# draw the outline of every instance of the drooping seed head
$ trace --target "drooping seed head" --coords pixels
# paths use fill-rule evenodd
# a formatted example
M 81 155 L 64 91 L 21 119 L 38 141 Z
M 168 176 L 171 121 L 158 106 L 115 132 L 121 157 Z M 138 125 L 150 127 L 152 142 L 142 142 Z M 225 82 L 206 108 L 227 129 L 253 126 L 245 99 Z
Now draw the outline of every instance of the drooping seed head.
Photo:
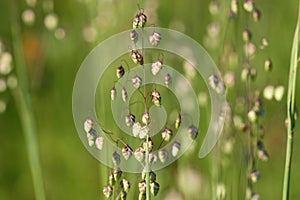
M 249 42 L 252 38 L 252 34 L 249 29 L 245 29 L 243 32 L 242 37 L 243 35 L 243 41 L 245 42 Z
M 172 145 L 171 149 L 171 153 L 173 157 L 176 157 L 178 154 L 180 150 L 181 146 L 179 142 L 175 141 Z
M 112 161 L 114 166 L 119 166 L 120 162 L 121 162 L 120 155 L 115 151 L 112 156 Z
M 275 89 L 274 96 L 276 101 L 281 101 L 283 97 L 285 89 L 284 86 L 280 85 L 281 86 L 277 86 Z
M 127 91 L 125 87 L 123 87 L 122 90 L 122 98 L 123 102 L 126 102 L 128 98 L 128 96 Z
M 220 9 L 220 7 L 219 3 L 215 1 L 211 1 L 209 5 L 209 11 L 211 15 L 215 15 L 219 13 Z
M 113 172 L 113 176 L 116 182 L 117 181 L 118 181 L 122 175 L 122 172 L 120 168 L 115 168 Z
M 130 38 L 132 42 L 136 43 L 138 40 L 138 33 L 134 30 L 133 29 L 130 33 Z
M 122 65 L 121 65 L 117 68 L 116 73 L 117 78 L 119 78 L 120 80 L 121 76 L 122 78 L 125 73 L 125 71 Z
M 231 3 L 231 5 L 230 10 L 233 15 L 237 15 L 238 11 L 238 4 L 237 0 L 232 0 Z
M 163 62 L 162 61 L 158 59 L 159 60 L 154 61 L 151 66 L 151 71 L 153 75 L 157 75 L 160 71 L 162 68 Z
M 126 200 L 127 196 L 127 192 L 123 190 L 120 192 L 120 200 Z
M 149 163 L 152 164 L 156 163 L 158 158 L 157 155 L 157 153 L 156 152 L 152 152 L 150 153 L 149 154 Z
M 254 4 L 253 0 L 246 0 L 243 5 L 243 9 L 244 7 L 245 11 L 250 12 L 252 12 L 254 8 Z
M 175 124 L 175 129 L 178 129 L 180 127 L 181 121 L 181 117 L 180 113 L 179 113 L 176 119 Z
M 110 172 L 108 180 L 109 185 L 114 186 L 116 181 L 112 172 L 111 174 Z
M 138 88 L 142 85 L 142 79 L 138 76 L 137 75 L 135 76 L 131 79 L 131 81 L 133 85 L 133 87 Z
M 132 133 L 134 137 L 138 137 L 140 133 L 141 129 L 141 124 L 139 122 L 135 122 L 137 123 L 134 123 L 132 129 Z
M 194 138 L 195 140 L 198 134 L 198 130 L 196 126 L 192 125 L 190 125 L 188 129 L 188 131 L 190 138 L 194 140 Z
M 253 170 L 250 175 L 251 181 L 254 183 L 256 183 L 258 180 L 260 176 L 260 172 L 256 170 Z
M 150 116 L 148 112 L 144 112 L 142 116 L 142 122 L 147 125 L 150 124 L 151 121 Z
M 142 147 L 138 147 L 135 151 L 134 153 L 134 157 L 135 157 L 137 161 L 142 162 L 144 161 L 145 157 L 145 152 L 143 148 Z
M 149 41 L 151 45 L 156 46 L 158 46 L 161 40 L 161 34 L 157 32 L 154 31 L 149 37 Z
M 151 92 L 150 98 L 151 96 L 151 99 L 154 104 L 154 105 L 159 106 L 161 105 L 161 97 L 159 92 L 155 89 Z
M 247 43 L 246 43 L 244 47 L 245 54 L 247 57 L 251 57 L 255 54 L 256 50 L 256 46 L 251 42 Z
M 210 77 L 209 75 L 208 82 L 209 84 L 212 89 L 218 94 L 224 94 L 226 89 L 224 84 L 223 82 L 217 75 L 213 74 Z
M 143 65 L 144 64 L 143 57 L 138 51 L 139 50 L 132 50 L 131 53 L 131 57 L 134 63 L 137 64 Z
M 269 85 L 264 88 L 263 93 L 264 98 L 268 100 L 272 100 L 274 95 L 274 86 L 273 85 Z
M 139 19 L 139 27 L 142 28 L 144 27 L 147 21 L 147 16 L 142 12 L 141 11 L 138 15 Z
M 123 190 L 127 192 L 129 192 L 130 186 L 130 182 L 128 180 L 124 179 L 122 179 L 121 183 L 120 183 Z
M 156 182 L 154 181 L 150 183 L 150 191 L 153 196 L 156 196 L 158 194 L 160 187 L 160 185 Z
M 168 157 L 168 152 L 164 149 L 160 150 L 159 150 L 158 154 L 159 160 L 163 163 L 165 163 L 167 161 Z
M 93 125 L 93 120 L 89 118 L 85 120 L 84 125 L 84 129 L 86 133 L 90 133 L 89 132 L 91 129 Z
M 138 200 L 146 200 L 146 193 L 144 193 L 140 192 L 138 198 Z
M 260 196 L 259 194 L 253 192 L 251 195 L 251 196 L 250 200 L 259 200 Z
M 265 71 L 269 71 L 268 72 L 272 70 L 273 67 L 272 62 L 270 58 L 267 58 L 264 63 L 264 67 Z
M 128 145 L 125 145 L 122 149 L 122 154 L 125 160 L 127 160 L 132 156 L 133 152 L 132 148 Z
M 154 144 L 150 137 L 148 137 L 148 145 L 147 142 L 146 138 L 143 142 L 142 146 L 145 151 L 147 151 L 147 147 L 148 148 L 148 152 L 152 152 Z
M 97 136 L 95 140 L 95 144 L 97 149 L 100 150 L 102 150 L 103 146 L 104 137 L 102 136 Z
M 170 140 L 172 136 L 172 132 L 173 132 L 171 129 L 167 128 L 166 127 L 162 133 L 162 139 L 165 141 L 169 141 Z
M 269 157 L 268 152 L 267 154 L 266 150 L 262 149 L 264 150 L 258 150 L 257 153 L 258 158 L 263 161 L 268 161 Z
M 261 13 L 259 9 L 258 11 L 257 7 L 253 12 L 252 15 L 255 22 L 258 22 L 261 18 Z
M 115 87 L 114 86 L 111 90 L 111 99 L 112 101 L 116 99 L 117 93 L 117 91 Z
M 164 82 L 167 87 L 171 84 L 172 80 L 172 78 L 170 74 L 168 74 L 170 73 L 166 74 L 164 78 Z
M 110 198 L 111 197 L 113 192 L 113 188 L 109 185 L 107 185 L 103 187 L 103 193 L 106 198 Z
M 132 127 L 135 122 L 135 116 L 134 115 L 129 113 L 127 116 L 126 114 L 125 121 L 126 126 L 131 127 Z
M 142 127 L 139 134 L 139 138 L 142 139 L 146 138 L 146 137 L 149 133 L 150 131 L 148 125 L 146 125 Z
M 145 180 L 141 180 L 143 181 L 139 182 L 138 186 L 140 194 L 141 193 L 146 193 L 146 181 Z

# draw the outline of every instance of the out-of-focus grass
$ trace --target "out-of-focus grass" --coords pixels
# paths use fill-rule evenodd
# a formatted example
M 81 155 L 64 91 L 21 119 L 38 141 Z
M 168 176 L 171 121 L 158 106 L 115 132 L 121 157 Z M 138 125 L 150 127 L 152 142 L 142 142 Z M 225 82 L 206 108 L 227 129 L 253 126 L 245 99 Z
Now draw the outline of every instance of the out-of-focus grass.
M 86 7 L 76 1 L 67 0 L 65 1 L 55 1 L 55 10 L 67 34 L 65 40 L 57 41 L 52 34 L 40 32 L 43 20 L 39 19 L 40 25 L 33 28 L 27 28 L 23 30 L 32 31 L 39 35 L 38 39 L 43 43 L 43 69 L 44 75 L 39 89 L 34 91 L 33 100 L 34 109 L 37 121 L 39 146 L 47 199 L 102 199 L 100 179 L 102 184 L 108 177 L 99 177 L 98 170 L 98 162 L 86 151 L 77 135 L 72 119 L 71 102 L 72 88 L 76 73 L 82 61 L 94 45 L 85 43 L 81 36 L 81 30 L 89 21 L 93 12 L 97 11 L 96 7 Z M 25 149 L 25 143 L 14 103 L 10 98 L 6 112 L 0 116 L 0 199 L 33 199 L 34 195 L 28 160 Z M 289 60 L 294 24 L 297 17 L 297 7 L 293 1 L 270 1 L 258 2 L 263 12 L 263 30 L 255 29 L 254 33 L 266 32 L 271 45 L 267 48 L 275 67 L 267 79 L 258 69 L 258 78 L 255 87 L 262 89 L 267 83 L 287 85 Z M 255 186 L 262 199 L 280 199 L 282 184 L 284 162 L 285 140 L 285 132 L 284 121 L 286 116 L 285 107 L 286 101 L 265 103 L 266 114 L 264 120 L 266 134 L 264 139 L 271 158 L 268 162 L 259 164 L 261 172 L 261 179 Z M 178 162 L 157 173 L 161 189 L 158 199 L 162 199 L 169 189 L 183 190 L 187 199 L 208 199 L 210 190 L 210 172 L 209 157 L 200 161 L 197 157 L 198 145 L 193 152 L 179 159 Z M 207 8 L 207 2 L 192 0 L 185 2 L 177 2 L 165 0 L 158 3 L 158 25 L 162 27 L 169 27 L 175 20 L 181 22 L 185 27 L 185 33 L 198 41 L 202 43 L 207 24 L 211 21 Z M 131 28 L 131 20 L 136 11 L 136 2 L 131 3 L 120 1 L 99 1 L 100 7 L 99 12 L 110 13 L 112 24 L 104 27 L 99 27 L 99 41 L 105 40 L 109 35 Z M 298 189 L 300 176 L 296 171 L 300 166 L 300 160 L 297 154 L 300 150 L 299 127 L 295 131 L 294 160 L 292 168 L 296 169 L 291 178 L 291 199 L 300 199 L 300 193 Z M 11 44 L 10 35 L 8 0 L 0 1 L 0 36 L 9 48 Z M 199 180 L 199 190 L 193 191 L 195 195 L 187 194 L 189 190 L 184 183 L 189 184 L 188 180 L 184 180 L 184 174 L 194 173 L 196 169 Z M 242 91 L 242 85 L 236 84 L 235 91 Z M 239 177 L 230 177 L 237 185 Z M 257 68 L 263 68 L 263 63 L 258 63 Z M 235 170 L 242 164 L 237 162 Z M 138 184 L 133 183 L 132 188 L 136 188 Z M 144 7 L 144 2 L 140 2 L 141 6 Z M 107 168 L 102 164 L 100 168 Z M 241 191 L 233 191 L 234 194 Z M 20 3 L 22 9 L 24 4 Z M 175 174 L 179 174 L 178 178 Z

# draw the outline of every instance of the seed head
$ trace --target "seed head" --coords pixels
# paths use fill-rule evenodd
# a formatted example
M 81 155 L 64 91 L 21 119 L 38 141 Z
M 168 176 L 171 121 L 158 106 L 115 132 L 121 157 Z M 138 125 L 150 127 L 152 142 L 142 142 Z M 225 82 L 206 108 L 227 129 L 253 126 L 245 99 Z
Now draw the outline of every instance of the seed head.
M 272 62 L 270 58 L 268 58 L 265 60 L 264 67 L 265 71 L 269 71 L 268 72 L 272 70 L 273 64 L 272 66 Z
M 95 144 L 97 149 L 102 150 L 103 146 L 104 137 L 102 136 L 97 136 L 95 140 Z
M 110 173 L 109 175 L 109 179 L 108 177 L 109 181 L 108 179 L 109 185 L 114 186 L 116 181 L 114 178 L 114 177 L 113 173 Z
M 164 149 L 160 150 L 159 150 L 158 154 L 159 160 L 163 163 L 165 163 L 167 161 L 168 157 L 168 152 Z
M 269 85 L 265 87 L 263 93 L 264 98 L 268 100 L 272 100 L 274 95 L 274 86 L 270 85 Z
M 121 162 L 120 157 L 120 155 L 115 151 L 112 156 L 112 161 L 114 165 L 115 166 L 119 166 L 120 162 Z
M 243 6 L 245 10 L 245 11 L 250 12 L 252 12 L 254 8 L 254 4 L 253 0 L 246 0 L 243 5 Z
M 146 181 L 145 180 L 141 180 L 143 181 L 139 182 L 138 186 L 139 188 L 139 192 L 142 193 L 146 193 Z
M 143 148 L 142 147 L 138 147 L 135 151 L 134 153 L 134 157 L 135 157 L 137 161 L 142 162 L 144 161 L 145 157 L 145 152 Z
M 122 90 L 122 98 L 123 102 L 126 102 L 128 98 L 128 96 L 127 91 L 125 87 L 123 87 Z
M 130 33 L 130 38 L 132 42 L 136 43 L 138 40 L 138 33 L 134 30 L 133 29 Z
M 175 157 L 177 156 L 180 150 L 181 146 L 179 142 L 175 141 L 172 145 L 171 152 L 172 156 Z
M 164 82 L 167 87 L 171 84 L 172 80 L 172 78 L 170 74 L 169 73 L 165 75 Z
M 149 129 L 148 125 L 146 125 L 142 127 L 140 131 L 139 138 L 141 139 L 146 138 L 146 137 L 149 133 L 150 130 Z
M 280 85 L 281 86 L 277 86 L 275 89 L 275 91 L 274 96 L 276 101 L 281 101 L 284 94 L 285 89 L 284 86 Z
M 181 117 L 180 113 L 179 113 L 176 119 L 175 124 L 175 129 L 178 129 L 181 123 Z
M 260 176 L 260 172 L 256 170 L 255 170 L 251 172 L 250 177 L 253 183 L 256 183 L 258 180 Z
M 90 133 L 89 132 L 91 129 L 93 125 L 93 120 L 89 118 L 85 120 L 84 125 L 84 129 L 86 133 Z
M 156 176 L 155 172 L 151 171 L 149 173 L 150 180 L 151 182 L 156 181 Z M 146 172 L 145 168 L 142 173 L 142 179 L 146 179 L 147 170 Z
M 209 84 L 212 89 L 218 94 L 224 94 L 225 92 L 225 86 L 222 80 L 220 80 L 220 78 L 216 75 L 212 74 L 214 75 L 209 76 L 208 81 Z
M 112 101 L 116 99 L 117 92 L 115 87 L 114 86 L 111 90 L 111 99 Z
M 171 129 L 167 128 L 166 127 L 162 133 L 162 139 L 165 141 L 169 141 L 170 140 L 172 136 L 172 132 L 173 132 Z
M 117 68 L 116 73 L 117 76 L 120 80 L 121 76 L 122 78 L 125 73 L 125 71 L 122 65 L 121 65 Z
M 132 148 L 130 146 L 126 145 L 122 148 L 122 154 L 125 160 L 127 160 L 132 156 L 133 152 Z
M 152 195 L 156 196 L 158 194 L 160 187 L 160 186 L 157 182 L 153 181 L 154 182 L 150 183 L 150 191 Z
M 127 192 L 123 190 L 120 192 L 120 200 L 126 200 L 127 196 Z
M 245 42 L 249 42 L 252 38 L 252 34 L 249 29 L 245 29 L 243 32 L 243 41 Z
M 138 200 L 146 200 L 146 193 L 141 193 L 140 191 L 139 195 Z
M 125 119 L 125 123 L 128 127 L 132 127 L 135 122 L 135 116 L 133 114 L 129 114 L 127 115 L 126 115 Z
M 124 179 L 122 179 L 121 184 L 121 186 L 124 191 L 129 192 L 130 186 L 130 182 L 128 180 Z
M 154 31 L 149 37 L 149 41 L 151 45 L 156 46 L 158 46 L 161 40 L 161 34 L 157 32 Z
M 149 163 L 151 164 L 156 163 L 158 158 L 156 153 L 155 152 L 151 152 L 149 155 Z
M 115 168 L 113 172 L 113 176 L 116 182 L 117 181 L 118 181 L 122 175 L 122 170 L 121 172 L 120 168 L 116 168 L 116 170 Z
M 151 71 L 153 75 L 157 75 L 160 71 L 162 68 L 163 62 L 162 61 L 158 59 L 157 61 L 156 59 L 156 61 L 152 63 L 151 67 Z
M 131 53 L 131 57 L 134 63 L 137 64 L 143 65 L 144 64 L 143 57 L 138 51 L 139 50 L 132 50 Z
M 144 112 L 142 116 L 142 122 L 147 125 L 150 124 L 151 121 L 150 116 L 148 112 Z
M 257 9 L 255 9 L 252 14 L 254 21 L 257 22 L 260 20 L 261 16 L 261 12 Z
M 148 137 L 148 146 L 147 144 L 147 140 L 145 139 L 142 145 L 143 148 L 146 152 L 147 147 L 148 148 L 148 152 L 152 152 L 154 144 L 150 137 Z
M 103 191 L 103 193 L 106 198 L 110 198 L 111 197 L 113 192 L 113 188 L 109 185 L 105 185 L 107 186 L 104 186 Z
M 139 122 L 137 122 L 133 124 L 132 131 L 134 137 L 138 137 L 140 133 L 141 129 L 141 126 Z
M 144 27 L 147 21 L 147 16 L 142 12 L 140 12 L 134 17 L 133 22 L 133 29 L 142 28 Z
M 190 125 L 188 129 L 188 131 L 190 138 L 194 140 L 197 136 L 198 135 L 198 131 L 197 127 L 193 126 L 195 125 Z
M 238 5 L 237 0 L 232 0 L 231 3 L 231 5 L 230 10 L 233 15 L 237 15 L 238 11 Z
M 131 81 L 133 85 L 133 87 L 138 88 L 142 85 L 142 79 L 138 76 L 137 75 L 135 76 L 131 79 Z
M 154 105 L 159 106 L 161 105 L 161 97 L 159 92 L 155 89 L 151 92 L 150 98 L 151 96 L 151 99 L 154 104 Z

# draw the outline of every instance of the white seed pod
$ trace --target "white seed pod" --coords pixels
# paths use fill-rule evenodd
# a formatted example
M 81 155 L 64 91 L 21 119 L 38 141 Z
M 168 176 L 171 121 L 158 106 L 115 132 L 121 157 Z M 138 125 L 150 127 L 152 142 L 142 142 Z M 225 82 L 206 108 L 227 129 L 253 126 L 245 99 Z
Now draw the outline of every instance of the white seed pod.
M 133 87 L 138 88 L 142 85 L 142 79 L 138 76 L 137 75 L 135 76 L 131 79 L 131 81 L 133 85 Z
M 156 182 L 154 181 L 150 183 L 150 191 L 152 195 L 156 196 L 158 194 L 160 187 L 160 185 Z
M 130 146 L 126 145 L 122 148 L 122 154 L 125 160 L 127 160 L 132 156 L 133 152 L 133 151 Z
M 102 150 L 103 146 L 104 138 L 103 136 L 97 136 L 95 140 L 95 144 L 97 149 Z
M 162 133 L 162 139 L 165 141 L 169 141 L 170 140 L 172 136 L 172 132 L 173 132 L 171 129 L 167 128 L 166 127 Z
M 120 162 L 121 162 L 120 155 L 115 151 L 112 156 L 112 161 L 114 165 L 115 166 L 119 166 Z
M 232 0 L 231 3 L 231 11 L 235 16 L 238 12 L 238 5 L 237 0 Z
M 257 119 L 257 114 L 252 108 L 248 113 L 248 118 L 250 121 L 251 122 L 255 122 Z
M 274 86 L 270 85 L 269 85 L 265 87 L 263 93 L 264 98 L 268 100 L 272 100 L 274 95 Z
M 134 153 L 134 157 L 135 157 L 137 161 L 142 162 L 144 161 L 145 157 L 145 152 L 143 148 L 142 147 L 138 147 L 135 151 Z
M 188 129 L 188 131 L 190 138 L 194 140 L 197 136 L 198 135 L 198 131 L 197 127 L 193 126 L 195 125 L 190 125 Z
M 138 40 L 138 33 L 134 30 L 133 29 L 130 33 L 130 38 L 132 42 L 136 43 Z
M 158 154 L 159 160 L 163 163 L 165 163 L 167 161 L 168 157 L 168 152 L 164 149 L 160 150 L 159 150 Z
M 118 79 L 122 78 L 125 73 L 125 71 L 122 65 L 121 65 L 117 68 L 116 73 L 117 78 L 120 78 Z
M 156 46 L 158 46 L 161 40 L 161 34 L 157 32 L 154 31 L 149 37 L 149 41 L 151 45 Z
M 122 90 L 122 98 L 123 102 L 126 102 L 128 98 L 128 96 L 127 91 L 125 87 L 123 87 Z
M 147 126 L 143 126 L 140 131 L 139 136 L 140 140 L 141 139 L 147 138 L 145 137 L 149 134 L 149 130 L 150 131 L 148 126 L 146 125 Z
M 103 193 L 106 198 L 110 198 L 111 197 L 113 193 L 113 188 L 109 185 L 107 185 L 103 187 Z
M 167 87 L 172 83 L 172 78 L 170 74 L 168 74 L 170 73 L 166 74 L 164 78 L 164 82 Z
M 270 58 L 267 58 L 264 63 L 264 67 L 265 71 L 271 71 L 273 67 L 273 66 L 272 62 Z
M 159 92 L 155 89 L 151 92 L 150 98 L 151 96 L 151 99 L 154 104 L 154 105 L 159 106 L 161 105 L 161 97 Z
M 263 149 L 261 149 L 257 151 L 258 158 L 263 161 L 268 161 L 269 157 L 268 153 Z
M 122 179 L 121 184 L 121 186 L 124 191 L 129 192 L 130 186 L 130 182 L 128 180 L 124 179 Z
M 117 91 L 115 87 L 114 86 L 111 90 L 111 99 L 112 101 L 116 99 L 117 93 Z
M 244 45 L 245 56 L 246 55 L 247 57 L 251 57 L 255 54 L 256 50 L 256 46 L 251 42 L 247 43 Z
M 131 53 L 131 57 L 134 63 L 137 64 L 143 65 L 144 64 L 143 57 L 138 51 L 139 50 L 132 50 Z
M 135 122 L 137 123 L 134 123 L 132 129 L 132 133 L 134 137 L 138 137 L 140 134 L 141 128 L 141 124 L 139 122 Z
M 181 146 L 181 144 L 179 142 L 175 141 L 172 145 L 171 149 L 171 153 L 173 157 L 176 157 L 178 154 L 180 150 Z
M 85 120 L 84 125 L 84 129 L 86 133 L 89 133 L 93 125 L 93 120 L 89 118 Z
M 144 27 L 147 21 L 147 16 L 142 12 L 140 12 L 138 16 L 139 16 L 139 27 L 142 28 Z
M 148 112 L 144 112 L 142 116 L 142 122 L 147 125 L 150 124 L 151 121 L 150 116 Z
M 125 121 L 126 126 L 131 127 L 132 127 L 135 122 L 135 116 L 132 114 L 128 114 L 127 116 L 126 114 Z
M 7 52 L 3 52 L 0 58 L 0 74 L 4 75 L 8 75 L 12 70 L 13 69 L 12 64 L 12 56 L 11 54 Z
M 220 80 L 220 78 L 216 75 L 212 74 L 214 75 L 209 76 L 208 81 L 209 84 L 212 89 L 218 94 L 224 94 L 225 92 L 225 86 L 222 80 Z
M 157 75 L 160 71 L 162 68 L 163 62 L 162 61 L 158 59 L 159 60 L 154 61 L 151 66 L 151 71 L 153 75 Z
M 284 94 L 285 89 L 284 86 L 280 85 L 282 86 L 277 86 L 275 89 L 274 96 L 275 100 L 280 101 L 281 101 Z

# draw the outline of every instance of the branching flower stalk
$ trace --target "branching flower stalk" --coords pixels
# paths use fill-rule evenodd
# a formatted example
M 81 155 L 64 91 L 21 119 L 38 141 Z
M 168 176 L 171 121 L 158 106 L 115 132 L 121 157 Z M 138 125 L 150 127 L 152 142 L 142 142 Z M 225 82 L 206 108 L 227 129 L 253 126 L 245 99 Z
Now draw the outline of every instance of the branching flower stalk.
M 296 27 L 293 40 L 291 55 L 290 66 L 289 79 L 287 99 L 287 136 L 286 157 L 284 174 L 283 187 L 282 200 L 286 200 L 289 199 L 290 178 L 292 161 L 293 152 L 294 132 L 297 116 L 295 108 L 296 91 L 296 87 L 297 71 L 299 59 L 299 49 L 298 51 L 299 39 L 300 7 L 300 3 L 299 5 L 298 18 Z

